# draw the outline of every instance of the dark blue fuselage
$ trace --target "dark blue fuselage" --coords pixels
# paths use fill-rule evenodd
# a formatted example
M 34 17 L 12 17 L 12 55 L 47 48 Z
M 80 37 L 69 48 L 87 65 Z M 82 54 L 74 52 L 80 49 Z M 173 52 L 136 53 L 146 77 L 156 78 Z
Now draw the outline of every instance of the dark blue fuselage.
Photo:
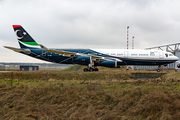
M 120 62 L 116 63 L 120 66 L 125 65 L 165 65 L 176 61 L 177 60 L 171 61 L 173 60 L 156 60 L 138 59 L 133 59 L 129 58 L 117 57 L 105 54 L 89 49 L 57 49 L 55 50 L 70 52 L 85 54 L 85 55 L 89 56 L 91 55 L 104 57 L 109 58 L 116 58 L 122 60 L 122 62 Z M 43 60 L 50 62 L 52 62 L 62 64 L 76 64 L 78 63 L 73 61 L 78 57 L 68 57 L 58 54 L 50 52 L 48 52 L 39 48 L 29 48 L 31 51 L 30 55 L 29 53 L 28 55 L 35 58 Z M 86 62 L 81 62 L 77 64 L 83 65 L 87 65 L 90 63 Z M 95 61 L 95 66 L 102 66 L 97 63 Z

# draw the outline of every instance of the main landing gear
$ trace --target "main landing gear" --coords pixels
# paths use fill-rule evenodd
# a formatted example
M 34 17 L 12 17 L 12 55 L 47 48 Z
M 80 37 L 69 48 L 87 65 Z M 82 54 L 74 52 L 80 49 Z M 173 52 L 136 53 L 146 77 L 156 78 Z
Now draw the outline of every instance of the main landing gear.
M 95 71 L 99 71 L 98 68 L 95 67 L 94 64 L 89 64 L 87 68 L 84 68 L 84 72 L 86 72 L 91 71 L 89 72 Z
M 88 70 L 88 68 L 84 68 L 84 72 L 86 72 L 91 71 L 89 72 L 95 71 L 99 71 L 98 68 L 91 68 L 91 66 Z

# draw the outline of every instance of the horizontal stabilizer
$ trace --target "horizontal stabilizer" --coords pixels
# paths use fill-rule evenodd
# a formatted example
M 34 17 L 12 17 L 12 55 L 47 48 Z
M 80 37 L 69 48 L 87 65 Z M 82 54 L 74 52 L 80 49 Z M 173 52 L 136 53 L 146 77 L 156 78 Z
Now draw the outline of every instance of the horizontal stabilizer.
M 4 45 L 5 48 L 13 50 L 16 52 L 28 54 L 32 53 L 31 52 L 28 48 L 28 50 L 24 50 L 16 48 L 5 46 Z

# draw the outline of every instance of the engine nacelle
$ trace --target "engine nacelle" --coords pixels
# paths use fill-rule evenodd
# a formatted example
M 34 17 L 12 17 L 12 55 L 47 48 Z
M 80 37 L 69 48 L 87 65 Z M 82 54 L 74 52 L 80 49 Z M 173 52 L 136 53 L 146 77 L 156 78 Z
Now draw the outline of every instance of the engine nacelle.
M 77 56 L 79 57 L 74 57 L 73 59 L 73 63 L 76 64 L 81 64 L 86 65 L 90 63 L 91 61 L 91 56 Z
M 117 65 L 117 61 L 100 61 L 99 64 L 101 66 L 110 67 L 114 68 L 121 67 Z
M 177 64 L 177 68 L 180 68 L 180 64 Z

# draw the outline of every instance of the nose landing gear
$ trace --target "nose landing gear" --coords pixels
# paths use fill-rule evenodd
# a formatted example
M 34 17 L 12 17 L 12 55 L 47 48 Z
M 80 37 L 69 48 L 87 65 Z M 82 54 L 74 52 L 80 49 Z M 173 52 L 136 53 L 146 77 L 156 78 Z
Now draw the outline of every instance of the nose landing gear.
M 157 72 L 160 72 L 161 65 L 159 65 L 158 68 Z

